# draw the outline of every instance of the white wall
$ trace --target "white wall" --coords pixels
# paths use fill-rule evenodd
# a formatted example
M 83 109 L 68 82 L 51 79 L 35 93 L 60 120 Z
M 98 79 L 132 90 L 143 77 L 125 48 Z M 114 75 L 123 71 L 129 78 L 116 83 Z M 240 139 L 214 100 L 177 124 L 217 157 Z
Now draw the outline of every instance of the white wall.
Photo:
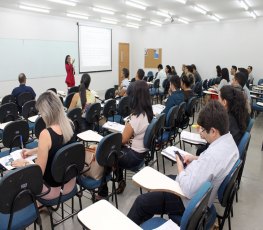
M 252 65 L 254 69 L 253 72 L 256 79 L 263 78 L 263 69 L 262 58 L 263 50 L 262 46 L 263 36 L 263 19 L 252 20 L 248 19 L 243 21 L 200 23 L 185 25 L 173 24 L 165 26 L 161 28 L 147 28 L 143 30 L 132 33 L 133 49 L 132 58 L 133 62 L 132 68 L 136 69 L 144 66 L 144 48 L 162 48 L 163 57 L 162 62 L 163 65 L 174 65 L 178 73 L 181 74 L 181 64 L 196 64 L 199 72 L 204 79 L 214 77 L 216 73 L 215 67 L 218 65 L 229 68 L 233 65 L 247 68 L 248 65 Z
M 17 11 L 0 8 L 0 38 L 31 39 L 59 41 L 70 41 L 77 42 L 78 36 L 76 20 L 32 13 L 27 12 Z M 112 27 L 112 72 L 107 72 L 91 73 L 92 80 L 91 83 L 91 88 L 98 91 L 104 90 L 118 83 L 118 42 L 125 42 L 130 43 L 130 30 L 122 27 Z M 58 89 L 62 90 L 66 90 L 65 75 L 64 76 L 33 79 L 28 76 L 27 84 L 33 87 L 37 94 L 38 95 L 45 90 L 54 86 Z M 10 93 L 14 87 L 18 85 L 17 77 L 20 72 L 24 72 L 22 68 L 21 70 L 18 70 L 17 76 L 14 76 L 14 81 L 1 81 L 1 75 L 0 78 L 0 97 L 1 97 Z M 92 23 L 91 25 L 103 26 L 108 28 L 111 26 Z M 78 83 L 80 79 L 80 76 L 76 76 L 76 82 Z M 61 60 L 61 64 L 64 65 L 64 60 Z M 4 68 L 0 63 L 0 68 Z

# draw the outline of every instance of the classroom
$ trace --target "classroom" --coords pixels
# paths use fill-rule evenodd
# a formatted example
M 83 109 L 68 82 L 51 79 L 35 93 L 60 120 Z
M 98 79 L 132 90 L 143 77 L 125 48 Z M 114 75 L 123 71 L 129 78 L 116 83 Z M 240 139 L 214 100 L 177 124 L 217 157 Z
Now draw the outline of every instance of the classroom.
M 162 229 L 261 229 L 260 216 L 262 209 L 263 140 L 261 135 L 263 126 L 263 73 L 261 44 L 263 39 L 263 2 L 259 0 L 223 0 L 219 1 L 199 0 L 39 0 L 0 0 L 0 52 L 2 56 L 0 77 L 0 229 L 35 229 L 40 229 L 40 218 L 44 229 Z M 14 201 L 4 196 L 8 188 L 16 188 L 20 193 L 31 187 L 35 203 L 23 198 L 17 206 L 11 207 Z M 57 169 L 73 161 L 77 169 L 62 172 Z M 7 185 L 8 177 L 20 178 L 23 184 Z M 79 158 L 73 155 L 67 158 L 67 151 L 72 153 L 81 152 Z M 45 185 L 36 179 L 38 175 L 49 182 Z M 196 198 L 198 192 L 202 192 L 206 191 L 202 198 Z M 164 194 L 163 203 L 157 201 L 160 194 Z M 29 99 L 20 97 L 22 93 L 30 94 Z M 147 203 L 154 206 L 147 214 Z M 56 220 L 67 218 L 56 226 Z M 95 163 L 97 168 L 92 171 L 90 165 Z M 53 177 L 55 172 L 60 175 L 60 179 Z M 198 205 L 200 211 L 193 214 L 187 213 L 196 211 Z M 15 134 L 7 134 L 8 127 Z M 157 212 L 160 205 L 164 208 Z M 208 177 L 209 169 L 212 174 Z

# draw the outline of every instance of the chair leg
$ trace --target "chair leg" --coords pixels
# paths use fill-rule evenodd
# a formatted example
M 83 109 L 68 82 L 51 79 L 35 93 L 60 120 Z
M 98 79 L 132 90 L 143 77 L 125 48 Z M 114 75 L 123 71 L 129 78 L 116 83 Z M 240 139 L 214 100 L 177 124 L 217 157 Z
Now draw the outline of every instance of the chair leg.
M 61 203 L 61 209 L 62 219 L 64 219 L 64 203 Z
M 52 209 L 51 211 L 49 207 L 48 210 L 50 218 L 51 225 L 51 229 L 54 230 L 54 223 L 52 215 Z
M 73 215 L 74 209 L 74 198 L 71 199 L 72 201 L 71 209 Z
M 165 167 L 164 156 L 162 156 L 163 166 L 163 171 L 165 175 Z
M 229 230 L 231 230 L 231 218 L 229 214 L 228 219 L 228 224 Z
M 140 186 L 140 194 L 142 194 L 142 188 Z
M 158 172 L 159 170 L 159 165 L 158 156 L 158 152 L 156 150 L 156 156 L 157 168 Z

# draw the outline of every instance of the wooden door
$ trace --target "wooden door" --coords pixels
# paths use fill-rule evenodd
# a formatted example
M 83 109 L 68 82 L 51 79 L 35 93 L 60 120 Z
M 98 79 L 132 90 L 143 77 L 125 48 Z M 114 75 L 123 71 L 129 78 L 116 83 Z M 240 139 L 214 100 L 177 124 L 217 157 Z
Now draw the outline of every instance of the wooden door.
M 119 43 L 119 85 L 123 79 L 122 80 L 121 73 L 122 73 L 122 69 L 125 68 L 129 69 L 129 43 Z

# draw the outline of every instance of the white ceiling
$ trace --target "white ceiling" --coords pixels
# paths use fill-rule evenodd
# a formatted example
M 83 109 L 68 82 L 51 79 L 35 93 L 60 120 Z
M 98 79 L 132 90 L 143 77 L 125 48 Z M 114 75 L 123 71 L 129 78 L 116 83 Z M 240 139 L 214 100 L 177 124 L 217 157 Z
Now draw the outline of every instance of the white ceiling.
M 208 21 L 213 21 L 208 15 L 204 15 L 194 10 L 191 6 L 194 4 L 198 4 L 207 10 L 209 14 L 217 15 L 223 21 L 241 19 L 247 19 L 252 20 L 248 13 L 240 5 L 237 0 L 188 0 L 186 4 L 179 3 L 175 0 L 140 0 L 148 5 L 146 11 L 129 6 L 125 4 L 125 0 L 70 0 L 78 2 L 76 6 L 68 6 L 44 0 L 0 0 L 0 7 L 20 10 L 19 7 L 20 3 L 37 5 L 51 9 L 49 15 L 65 17 L 67 12 L 83 14 L 89 15 L 89 21 L 97 21 L 104 17 L 116 19 L 118 20 L 118 25 L 124 25 L 127 23 L 134 23 L 139 24 L 142 26 L 148 26 L 150 20 L 160 21 L 164 23 L 169 23 L 171 19 L 165 22 L 165 18 L 156 14 L 156 10 L 163 10 L 168 11 L 171 16 L 175 19 L 174 23 L 180 23 L 175 18 L 179 17 L 187 19 L 191 23 L 203 22 Z M 250 7 L 250 10 L 254 10 L 259 18 L 263 16 L 263 0 L 246 0 Z M 92 9 L 93 6 L 99 6 L 111 9 L 116 13 L 111 15 L 95 12 Z M 132 20 L 126 19 L 125 14 L 134 14 L 142 17 L 143 18 L 141 22 L 137 22 Z

